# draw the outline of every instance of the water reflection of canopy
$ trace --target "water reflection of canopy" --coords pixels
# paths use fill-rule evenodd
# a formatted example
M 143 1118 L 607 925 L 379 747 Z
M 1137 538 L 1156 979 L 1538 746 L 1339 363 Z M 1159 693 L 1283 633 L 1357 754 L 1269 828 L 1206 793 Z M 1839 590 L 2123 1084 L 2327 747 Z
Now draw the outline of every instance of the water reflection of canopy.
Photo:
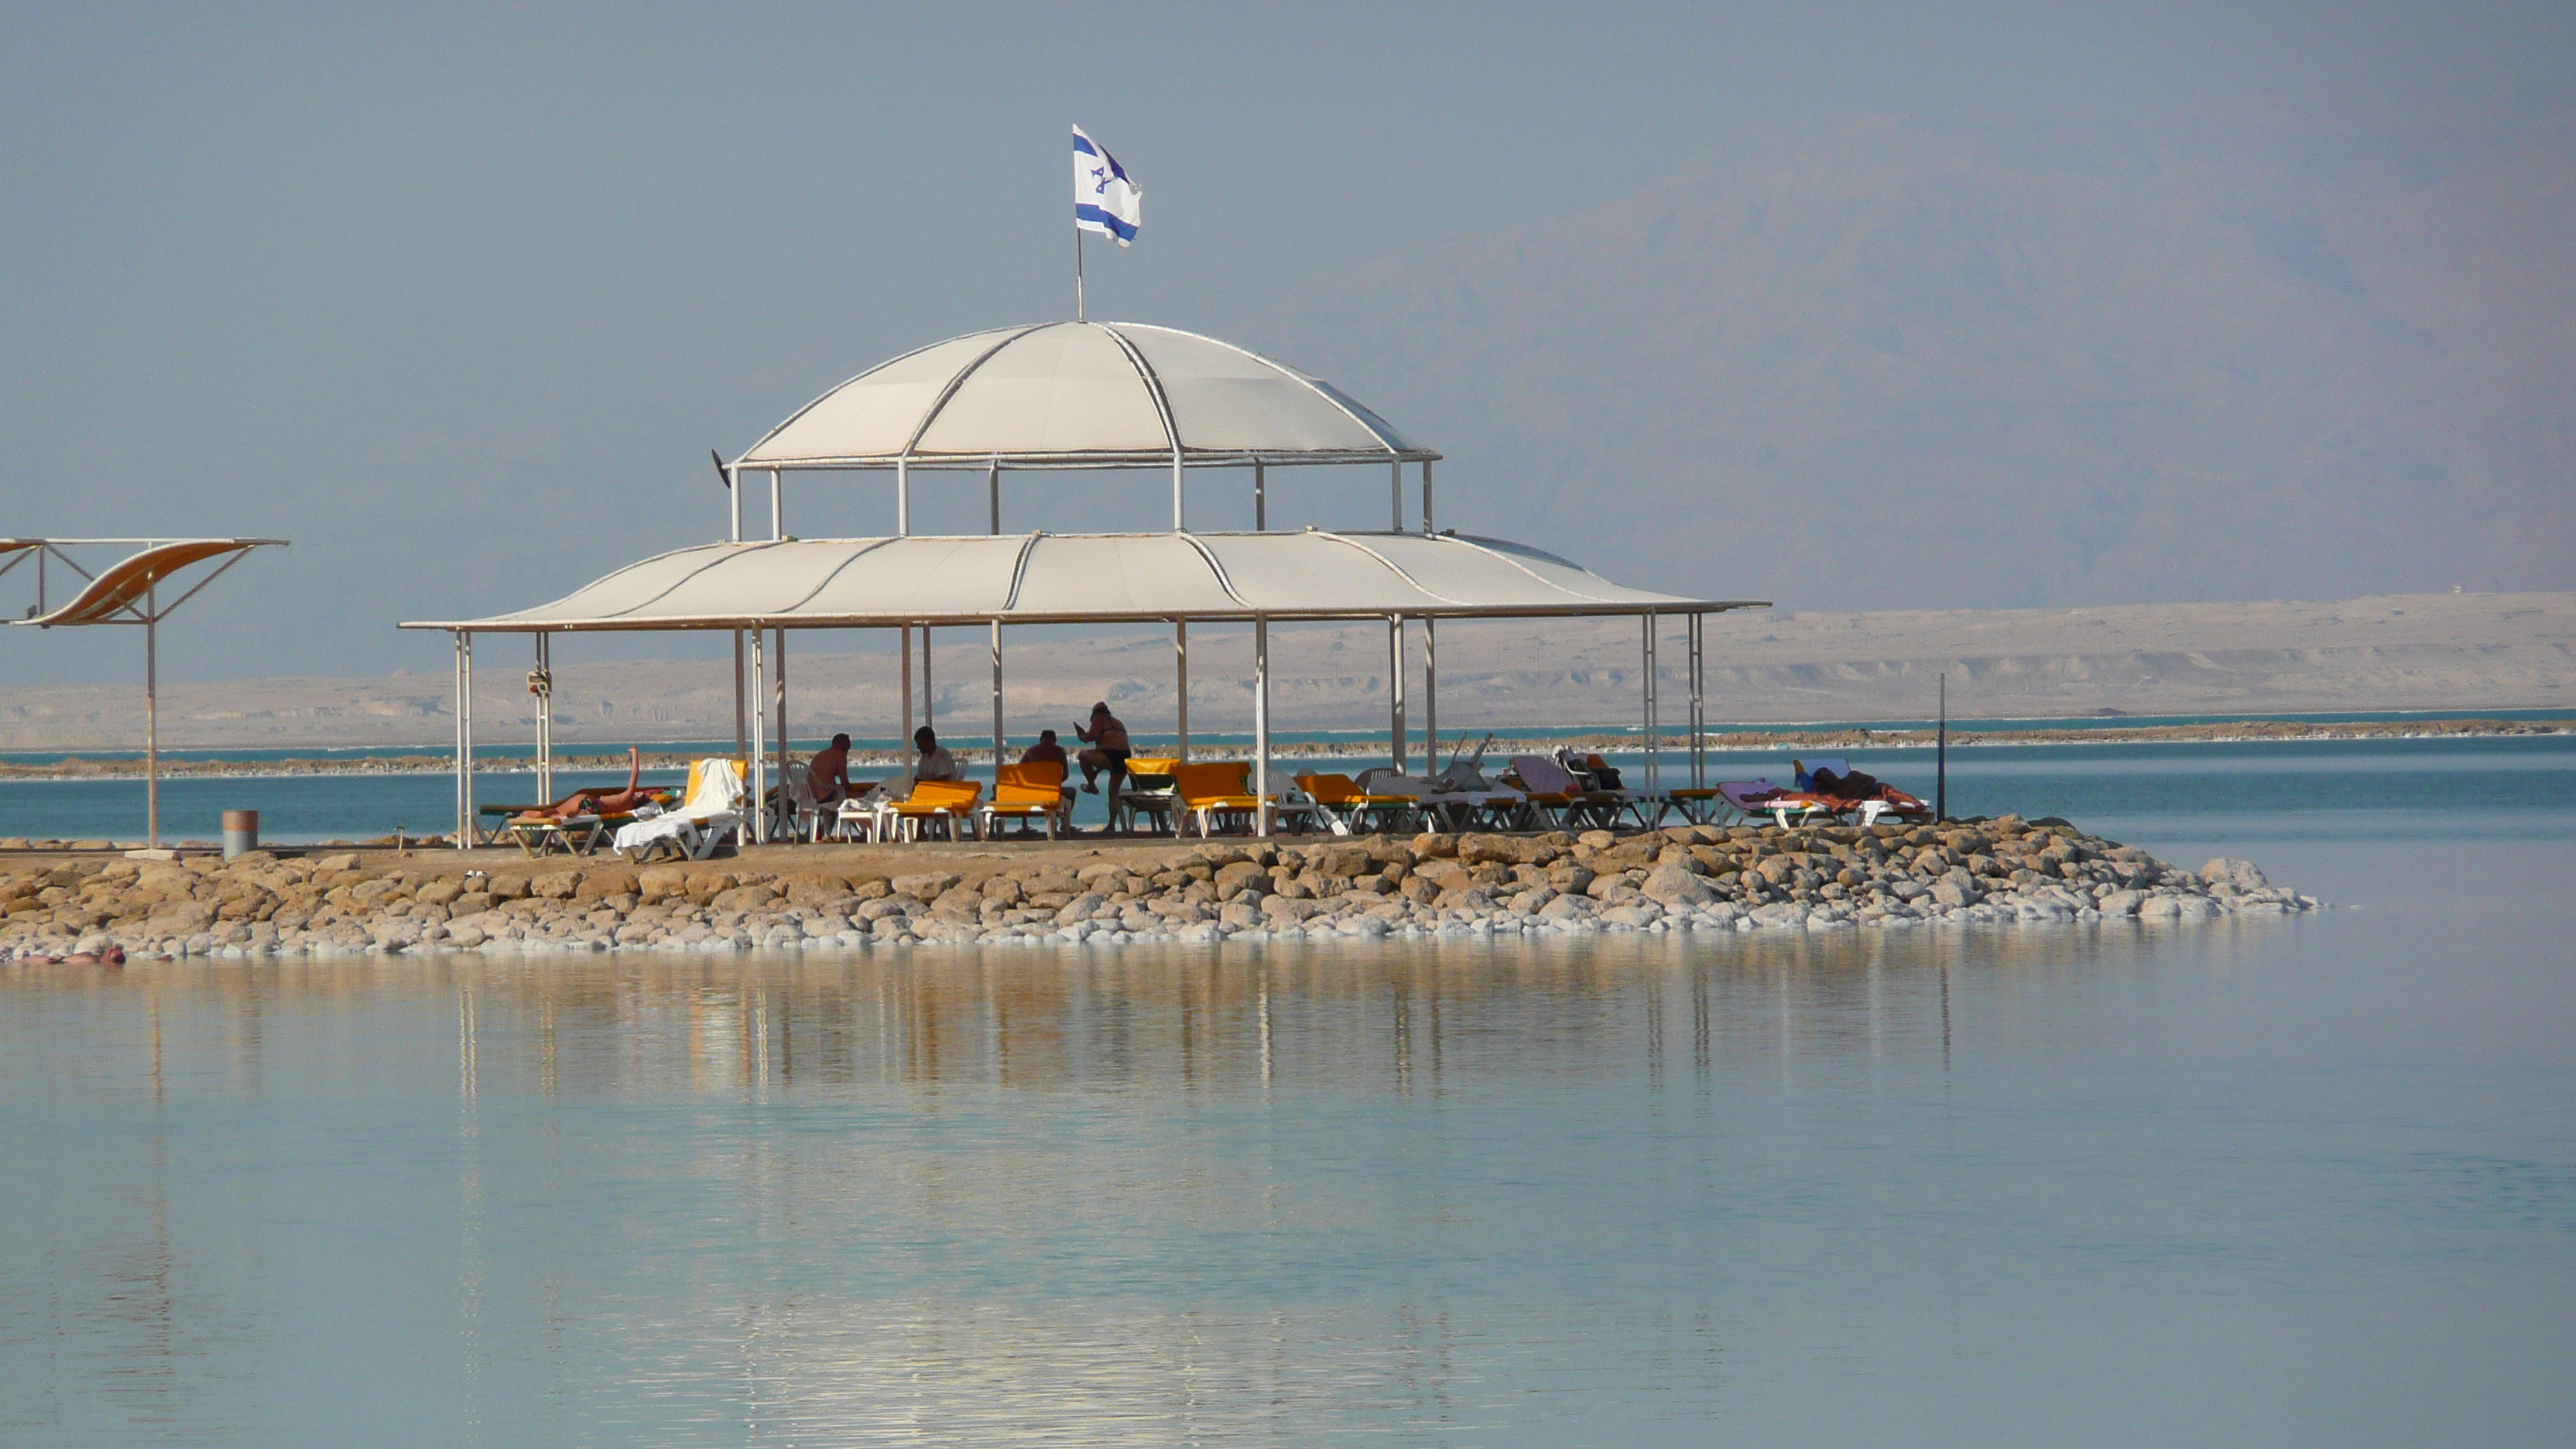
M 911 537 L 712 544 L 675 550 L 619 570 L 549 605 L 467 621 L 405 625 L 480 633 L 767 627 L 861 627 L 905 624 L 1295 620 L 1696 614 L 1749 606 L 1746 601 L 1695 600 L 1620 586 L 1553 555 L 1500 540 L 1445 535 L 1306 532 Z

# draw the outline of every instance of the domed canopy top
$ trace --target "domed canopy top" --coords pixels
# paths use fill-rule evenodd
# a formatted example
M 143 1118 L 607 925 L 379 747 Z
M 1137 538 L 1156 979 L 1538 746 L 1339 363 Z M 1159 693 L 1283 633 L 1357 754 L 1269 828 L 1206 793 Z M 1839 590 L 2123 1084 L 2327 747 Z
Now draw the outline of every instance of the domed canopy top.
M 969 334 L 903 355 L 848 380 L 787 419 L 736 460 L 739 467 L 981 467 L 991 465 L 1069 468 L 1181 464 L 1415 462 L 1439 458 L 1331 384 L 1230 344 L 1168 328 L 1126 323 L 1055 322 Z

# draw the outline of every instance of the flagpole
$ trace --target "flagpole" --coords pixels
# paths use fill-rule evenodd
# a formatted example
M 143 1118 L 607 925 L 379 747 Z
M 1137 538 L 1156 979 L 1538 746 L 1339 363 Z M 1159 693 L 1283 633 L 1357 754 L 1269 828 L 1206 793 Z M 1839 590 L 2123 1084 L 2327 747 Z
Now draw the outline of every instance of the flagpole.
M 1083 273 L 1083 232 L 1078 224 L 1076 228 L 1077 254 L 1077 322 L 1086 321 Z

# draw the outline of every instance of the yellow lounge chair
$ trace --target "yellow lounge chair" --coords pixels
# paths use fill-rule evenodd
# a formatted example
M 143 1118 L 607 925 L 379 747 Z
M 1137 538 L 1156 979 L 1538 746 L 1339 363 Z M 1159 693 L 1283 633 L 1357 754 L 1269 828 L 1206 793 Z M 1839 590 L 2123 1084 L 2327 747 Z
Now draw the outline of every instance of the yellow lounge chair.
M 1373 816 L 1381 829 L 1398 830 L 1420 809 L 1420 798 L 1411 794 L 1376 794 L 1362 788 L 1347 775 L 1337 773 L 1296 775 L 1297 785 L 1313 797 L 1319 810 L 1355 829 L 1365 828 Z
M 1179 821 L 1173 773 L 1181 767 L 1177 758 L 1133 757 L 1126 762 L 1127 777 L 1111 809 L 1110 827 L 1114 831 L 1133 831 L 1138 814 L 1153 816 L 1157 832 L 1169 825 L 1177 837 Z
M 1176 794 L 1189 820 L 1194 820 L 1203 838 L 1208 838 L 1229 819 L 1242 822 L 1241 834 L 1257 831 L 1259 812 L 1268 811 L 1274 829 L 1290 820 L 1301 826 L 1309 823 L 1317 808 L 1311 802 L 1293 801 L 1274 795 L 1265 801 L 1248 792 L 1251 766 L 1245 761 L 1179 765 L 1174 772 Z
M 979 782 L 928 780 L 916 782 L 908 798 L 887 807 L 885 812 L 908 840 L 918 839 L 922 825 L 946 823 L 951 841 L 964 838 L 962 830 L 972 826 L 983 787 Z
M 980 830 L 985 840 L 995 839 L 997 822 L 1004 819 L 1042 820 L 1049 840 L 1057 839 L 1059 822 L 1069 823 L 1070 805 L 1063 792 L 1064 766 L 1052 762 L 1000 766 L 994 799 L 980 810 Z

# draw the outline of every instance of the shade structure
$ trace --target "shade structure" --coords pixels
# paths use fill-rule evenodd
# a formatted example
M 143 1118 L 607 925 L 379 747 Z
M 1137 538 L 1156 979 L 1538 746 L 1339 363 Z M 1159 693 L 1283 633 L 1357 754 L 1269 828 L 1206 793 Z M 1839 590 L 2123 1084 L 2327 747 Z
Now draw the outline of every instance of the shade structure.
M 44 539 L 0 539 L 0 557 L 9 557 L 11 567 L 30 552 L 42 552 L 59 545 L 122 543 L 145 544 L 139 551 L 90 578 L 72 600 L 28 618 L 10 622 L 42 627 L 121 623 L 142 624 L 156 611 L 149 599 L 157 586 L 195 564 L 263 546 L 283 545 L 284 540 L 257 538 L 182 539 L 178 540 Z
M 114 625 L 141 626 L 145 633 L 146 787 L 149 848 L 160 848 L 157 753 L 157 631 L 159 623 L 255 548 L 285 545 L 286 540 L 259 538 L 164 539 L 104 538 L 74 539 L 0 539 L 0 574 L 7 574 L 31 558 L 36 560 L 39 602 L 27 617 L 10 623 L 43 628 Z M 47 558 L 58 559 L 86 581 L 71 601 L 50 610 L 44 606 L 44 568 Z M 139 550 L 92 577 L 64 550 L 98 545 L 139 546 Z M 193 566 L 218 559 L 223 560 L 175 598 L 163 602 L 159 589 Z
M 1210 621 L 1583 616 L 1702 613 L 1756 606 L 1755 601 L 1691 599 L 1620 586 L 1553 554 L 1501 540 L 1447 534 L 1327 532 L 938 536 L 720 543 L 678 549 L 620 569 L 548 605 L 475 619 L 413 622 L 403 626 L 475 633 L 1000 623 L 1087 623 L 1184 619 Z
M 794 413 L 734 461 L 742 469 L 862 468 L 1117 467 L 1169 464 L 1424 462 L 1439 458 L 1328 382 L 1231 344 L 1180 330 L 1134 323 L 1056 322 L 978 332 L 921 348 L 859 374 Z

